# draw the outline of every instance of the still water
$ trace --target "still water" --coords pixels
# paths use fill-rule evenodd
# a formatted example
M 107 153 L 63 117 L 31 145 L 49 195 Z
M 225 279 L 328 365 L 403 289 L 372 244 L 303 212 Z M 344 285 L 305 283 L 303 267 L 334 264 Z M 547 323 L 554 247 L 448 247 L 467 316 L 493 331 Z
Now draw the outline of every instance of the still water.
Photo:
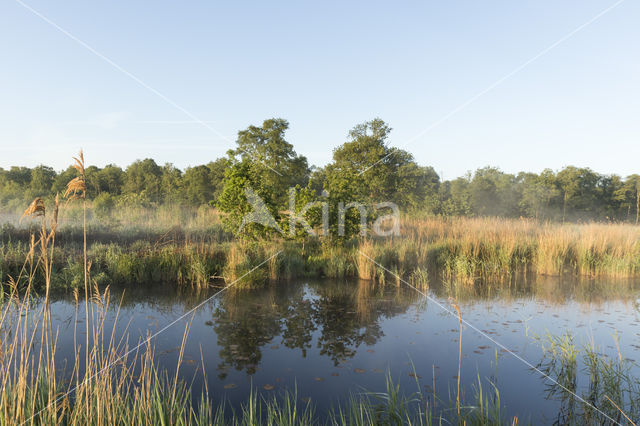
M 267 396 L 295 388 L 300 399 L 313 402 L 321 414 L 358 391 L 383 391 L 387 374 L 409 394 L 419 390 L 446 403 L 456 396 L 460 332 L 458 318 L 443 310 L 438 303 L 450 309 L 450 297 L 455 297 L 465 320 L 483 332 L 485 336 L 466 326 L 462 330 L 461 380 L 465 398 L 472 399 L 479 377 L 487 392 L 492 382 L 499 388 L 505 416 L 518 415 L 519 419 L 538 424 L 555 422 L 563 408 L 563 402 L 550 395 L 550 383 L 534 370 L 494 343 L 498 342 L 535 366 L 543 357 L 539 336 L 570 332 L 578 346 L 593 344 L 609 356 L 618 356 L 618 347 L 623 356 L 634 359 L 640 346 L 639 284 L 625 281 L 615 283 L 596 281 L 571 282 L 538 278 L 536 282 L 515 286 L 485 286 L 479 290 L 438 283 L 432 285 L 427 298 L 409 287 L 382 286 L 364 282 L 327 280 L 278 283 L 259 290 L 223 292 L 197 309 L 185 319 L 161 332 L 153 341 L 159 363 L 173 373 L 186 324 L 190 325 L 180 376 L 194 385 L 194 394 L 199 395 L 205 379 L 212 397 L 236 406 L 245 401 L 252 387 Z M 131 345 L 165 327 L 215 293 L 181 291 L 168 287 L 111 288 L 112 302 L 106 328 L 116 327 L 116 334 L 128 333 Z M 59 329 L 57 358 L 61 362 L 73 359 L 74 329 L 82 333 L 84 304 L 76 305 L 71 296 L 58 293 L 51 304 L 54 327 Z M 583 368 L 578 370 L 578 392 L 588 385 Z

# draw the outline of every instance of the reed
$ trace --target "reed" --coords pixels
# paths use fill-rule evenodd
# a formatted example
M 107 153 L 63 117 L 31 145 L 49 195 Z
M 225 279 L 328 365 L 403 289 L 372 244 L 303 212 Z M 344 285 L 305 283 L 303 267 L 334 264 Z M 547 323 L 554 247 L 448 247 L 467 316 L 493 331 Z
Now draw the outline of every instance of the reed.
M 363 280 L 374 280 L 376 276 L 376 264 L 371 260 L 376 258 L 376 248 L 371 240 L 365 239 L 359 244 L 357 253 L 355 256 L 355 264 L 358 275 L 359 278 Z
M 635 362 L 624 358 L 620 352 L 615 356 L 608 356 L 592 343 L 581 347 L 576 344 L 570 333 L 558 336 L 548 334 L 535 337 L 540 342 L 545 356 L 537 367 L 552 377 L 557 378 L 558 382 L 549 384 L 547 390 L 548 394 L 560 401 L 561 405 L 557 422 L 576 424 L 637 424 L 640 420 L 640 380 L 631 372 L 637 368 Z M 579 383 L 578 370 L 588 371 L 585 377 L 586 383 Z M 574 396 L 579 393 L 589 404 L 583 403 Z M 580 389 L 585 389 L 587 393 L 581 393 Z
M 537 275 L 625 278 L 640 277 L 640 227 L 628 224 L 602 223 L 566 224 L 543 223 L 528 219 L 516 220 L 493 218 L 404 218 L 401 223 L 401 235 L 397 237 L 356 239 L 337 245 L 329 238 L 310 238 L 305 241 L 291 241 L 284 238 L 253 242 L 236 241 L 222 229 L 216 211 L 210 208 L 191 209 L 176 208 L 174 213 L 162 205 L 152 209 L 125 207 L 117 210 L 118 222 L 92 217 L 89 202 L 83 199 L 87 219 L 84 223 L 84 207 L 72 204 L 67 207 L 57 235 L 58 254 L 53 257 L 56 272 L 52 278 L 53 286 L 84 285 L 85 266 L 92 264 L 91 272 L 103 282 L 134 284 L 140 282 L 173 281 L 179 285 L 203 288 L 212 285 L 217 277 L 225 277 L 229 283 L 254 267 L 259 257 L 282 250 L 282 254 L 267 265 L 267 274 L 255 274 L 255 284 L 301 277 L 357 278 L 399 285 L 402 279 L 426 288 L 430 279 L 443 278 L 459 285 L 474 286 L 489 283 L 510 284 L 517 280 Z M 26 219 L 16 225 L 7 223 L 0 228 L 0 280 L 4 282 L 18 271 L 29 248 L 30 235 L 41 227 L 38 219 Z M 37 287 L 43 286 L 43 276 L 37 275 L 34 282 Z M 67 209 L 78 212 L 78 220 L 72 219 Z M 80 263 L 74 260 L 85 255 L 85 238 L 87 258 Z M 373 264 L 369 258 L 374 259 L 380 266 Z

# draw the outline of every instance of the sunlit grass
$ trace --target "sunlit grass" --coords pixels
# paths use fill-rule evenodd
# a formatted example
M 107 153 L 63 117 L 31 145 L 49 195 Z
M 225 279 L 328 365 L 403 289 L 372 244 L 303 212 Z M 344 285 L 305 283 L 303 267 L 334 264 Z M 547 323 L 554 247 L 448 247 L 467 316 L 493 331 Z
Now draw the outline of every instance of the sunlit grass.
M 431 279 L 445 279 L 457 285 L 473 285 L 485 283 L 510 283 L 533 276 L 558 276 L 628 278 L 640 276 L 640 227 L 626 224 L 565 224 L 539 223 L 532 220 L 514 220 L 491 218 L 453 218 L 403 219 L 400 236 L 392 238 L 356 238 L 350 241 L 337 243 L 331 239 L 311 238 L 305 241 L 295 241 L 280 237 L 266 241 L 237 241 L 225 232 L 214 209 L 174 209 L 173 213 L 164 207 L 150 210 L 126 209 L 117 213 L 118 224 L 89 217 L 87 225 L 88 259 L 93 265 L 94 276 L 104 278 L 104 283 L 174 282 L 182 286 L 207 287 L 222 279 L 230 284 L 260 262 L 281 250 L 280 255 L 270 261 L 266 272 L 252 273 L 249 280 L 256 284 L 305 277 L 322 277 L 335 278 L 354 277 L 400 286 L 403 280 L 426 288 Z M 71 286 L 79 281 L 78 255 L 83 249 L 83 227 L 67 218 L 68 212 L 63 212 L 57 238 L 60 250 L 54 255 L 55 271 L 52 281 L 54 286 Z M 9 276 L 15 275 L 28 251 L 29 235 L 38 229 L 39 223 L 26 221 L 20 226 L 5 224 L 0 231 L 0 279 L 5 282 Z

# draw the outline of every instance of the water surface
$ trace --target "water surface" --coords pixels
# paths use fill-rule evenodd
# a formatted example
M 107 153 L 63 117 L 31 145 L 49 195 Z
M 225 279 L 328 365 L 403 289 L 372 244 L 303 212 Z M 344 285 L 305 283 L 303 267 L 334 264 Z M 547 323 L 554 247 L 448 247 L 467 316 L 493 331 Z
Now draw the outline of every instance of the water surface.
M 266 395 L 297 389 L 298 398 L 313 402 L 321 413 L 345 399 L 352 393 L 383 390 L 387 373 L 409 393 L 419 390 L 437 399 L 442 407 L 455 397 L 458 370 L 459 320 L 437 304 L 450 308 L 450 296 L 455 298 L 465 319 L 483 332 L 485 336 L 468 327 L 462 329 L 461 381 L 464 388 L 464 398 L 472 399 L 479 377 L 487 391 L 490 381 L 499 388 L 505 415 L 514 415 L 534 423 L 553 423 L 566 408 L 563 401 L 549 394 L 551 383 L 494 342 L 499 343 L 536 366 L 544 356 L 537 336 L 571 332 L 577 345 L 593 344 L 610 356 L 618 356 L 618 347 L 623 356 L 633 359 L 640 347 L 639 286 L 632 282 L 583 281 L 573 282 L 540 278 L 535 282 L 515 286 L 485 286 L 480 289 L 436 283 L 428 293 L 430 299 L 410 288 L 353 281 L 321 280 L 274 284 L 259 290 L 224 292 L 154 338 L 158 362 L 170 371 L 175 371 L 178 351 L 187 323 L 190 328 L 180 375 L 194 385 L 194 393 L 198 396 L 203 384 L 202 366 L 210 394 L 218 401 L 225 400 L 236 406 L 245 401 L 251 387 Z M 117 335 L 129 331 L 131 344 L 158 331 L 216 292 L 179 291 L 170 286 L 142 287 L 111 290 L 112 300 L 106 329 L 113 327 L 118 303 L 122 300 L 116 325 Z M 51 305 L 54 326 L 59 328 L 58 360 L 73 358 L 74 328 L 82 335 L 84 303 L 77 306 L 70 295 L 58 294 Z M 584 370 L 578 371 L 578 391 L 588 384 Z

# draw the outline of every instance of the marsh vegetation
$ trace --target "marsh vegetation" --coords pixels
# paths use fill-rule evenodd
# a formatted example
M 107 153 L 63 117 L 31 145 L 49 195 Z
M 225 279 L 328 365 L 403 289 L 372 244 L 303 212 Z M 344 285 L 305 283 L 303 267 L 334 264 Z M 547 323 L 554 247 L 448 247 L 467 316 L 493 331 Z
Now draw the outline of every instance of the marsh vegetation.
M 489 218 L 430 218 L 424 219 L 406 218 L 401 221 L 401 236 L 392 238 L 356 238 L 340 244 L 328 244 L 319 237 L 296 241 L 279 238 L 266 241 L 237 241 L 223 230 L 216 211 L 184 211 L 172 220 L 155 218 L 167 213 L 150 210 L 140 214 L 149 222 L 116 226 L 93 219 L 89 219 L 87 257 L 91 263 L 92 277 L 100 284 L 174 283 L 179 286 L 204 288 L 235 280 L 275 253 L 282 252 L 276 259 L 239 284 L 243 286 L 256 286 L 272 281 L 314 277 L 339 278 L 352 277 L 400 286 L 400 278 L 425 288 L 430 280 L 446 278 L 459 285 L 477 286 L 489 282 L 511 283 L 541 275 L 587 277 L 631 278 L 640 276 L 640 227 L 624 224 L 560 224 L 521 220 Z M 83 228 L 63 216 L 63 222 L 57 236 L 58 249 L 53 253 L 51 285 L 55 287 L 83 287 Z M 31 225 L 5 225 L 0 232 L 0 274 L 3 282 L 17 276 L 30 249 L 30 235 L 38 226 L 37 221 Z M 44 279 L 39 271 L 35 273 L 34 286 L 41 287 Z
M 238 146 L 227 159 L 181 172 L 169 165 L 159 169 L 151 159 L 136 163 L 124 172 L 113 165 L 101 169 L 86 167 L 81 153 L 70 170 L 56 175 L 45 169 L 0 171 L 4 208 L 0 239 L 1 314 L 0 319 L 0 424 L 62 424 L 505 424 L 552 422 L 567 424 L 635 423 L 640 418 L 638 366 L 622 354 L 636 347 L 640 266 L 640 229 L 636 224 L 638 193 L 636 180 L 599 176 L 585 169 L 567 169 L 555 174 L 509 176 L 488 168 L 462 180 L 442 183 L 432 169 L 418 166 L 409 154 L 385 145 L 390 128 L 379 119 L 354 127 L 349 142 L 335 150 L 333 163 L 313 172 L 285 139 L 286 120 L 268 120 L 239 133 Z M 367 232 L 380 217 L 374 209 L 350 210 L 340 226 L 337 212 L 344 199 L 368 206 L 387 199 L 402 207 L 398 232 L 384 238 Z M 261 198 L 276 227 L 254 222 L 240 227 L 249 210 L 248 188 Z M 304 220 L 316 231 L 324 226 L 321 210 L 327 208 L 327 232 L 309 232 L 288 219 L 301 208 Z M 20 184 L 37 196 L 23 213 L 16 213 Z M 615 352 L 596 344 L 615 329 Z M 587 322 L 591 330 L 590 342 L 573 343 Z M 551 333 L 555 319 L 567 313 L 561 333 Z M 541 398 L 526 407 L 522 388 Z M 364 177 L 358 170 L 379 162 L 380 166 Z M 509 331 L 509 348 L 495 340 Z M 286 194 L 295 194 L 297 203 L 286 205 Z M 542 360 L 523 369 L 524 359 Z M 276 165 L 282 173 L 272 174 L 268 165 Z

